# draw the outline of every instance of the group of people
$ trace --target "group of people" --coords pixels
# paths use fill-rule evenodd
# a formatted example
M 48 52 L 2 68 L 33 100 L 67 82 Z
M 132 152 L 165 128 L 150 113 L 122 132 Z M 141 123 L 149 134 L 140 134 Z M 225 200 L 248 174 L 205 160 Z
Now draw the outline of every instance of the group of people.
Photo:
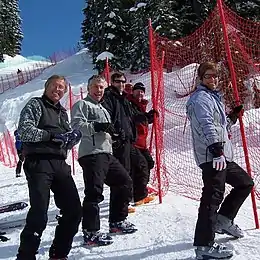
M 83 241 L 87 245 L 108 245 L 114 242 L 110 233 L 132 233 L 137 231 L 136 226 L 127 220 L 128 213 L 133 211 L 129 205 L 132 200 L 136 206 L 153 201 L 155 196 L 149 196 L 147 188 L 150 171 L 155 165 L 146 143 L 148 127 L 159 113 L 153 109 L 146 113 L 147 100 L 144 99 L 145 87 L 141 82 L 126 87 L 126 76 L 118 71 L 111 76 L 111 83 L 109 87 L 104 77 L 98 75 L 92 76 L 88 81 L 88 94 L 86 98 L 75 103 L 71 112 L 71 124 L 69 124 L 67 113 L 59 102 L 66 92 L 68 87 L 65 77 L 55 75 L 46 80 L 43 97 L 32 98 L 25 106 L 21 112 L 18 130 L 23 146 L 24 170 L 28 183 L 31 208 L 28 213 L 25 226 L 21 234 L 17 260 L 34 260 L 40 243 L 40 239 L 47 223 L 47 214 L 51 189 L 54 194 L 54 200 L 61 213 L 49 253 L 50 260 L 67 259 L 75 235 L 82 218 Z M 215 242 L 215 233 L 225 233 L 237 238 L 244 237 L 243 231 L 234 223 L 234 219 L 243 203 L 252 190 L 254 184 L 252 178 L 239 166 L 234 162 L 231 142 L 229 138 L 230 125 L 236 123 L 243 106 L 236 107 L 229 115 L 225 114 L 218 87 L 218 71 L 217 64 L 205 61 L 198 69 L 199 84 L 191 95 L 187 103 L 187 115 L 190 120 L 195 160 L 202 171 L 203 188 L 194 240 L 196 259 L 220 259 L 232 257 L 233 252 L 225 246 Z M 79 142 L 79 163 L 82 168 L 85 187 L 83 205 L 81 205 L 77 189 L 71 174 L 70 166 L 65 162 L 68 151 Z M 104 183 L 110 187 L 109 223 L 109 233 L 104 233 L 100 232 L 99 203 L 104 199 L 103 195 Z M 225 183 L 230 184 L 233 188 L 224 200 Z
M 127 94 L 124 90 L 127 77 L 122 73 L 114 73 L 111 77 L 111 86 L 108 85 L 104 77 L 97 75 L 92 76 L 88 81 L 88 93 L 86 98 L 75 103 L 71 112 L 71 122 L 69 123 L 68 116 L 60 101 L 68 89 L 68 83 L 63 76 L 53 75 L 46 82 L 43 96 L 32 98 L 21 111 L 18 128 L 15 133 L 18 151 L 18 140 L 22 147 L 22 154 L 24 158 L 24 172 L 28 183 L 30 204 L 30 208 L 26 220 L 26 224 L 20 236 L 20 244 L 16 260 L 35 260 L 40 243 L 42 234 L 47 224 L 50 189 L 53 193 L 56 206 L 60 209 L 61 216 L 59 217 L 54 239 L 49 251 L 50 260 L 67 259 L 75 235 L 82 219 L 82 227 L 84 244 L 90 246 L 94 245 L 102 246 L 114 243 L 110 233 L 116 233 L 129 234 L 137 231 L 136 226 L 127 220 L 128 213 L 133 211 L 129 205 L 131 201 L 137 206 L 154 200 L 156 196 L 148 194 L 147 185 L 149 181 L 150 170 L 155 165 L 146 145 L 146 140 L 148 133 L 148 124 L 152 124 L 158 112 L 152 109 L 147 113 L 145 108 L 137 103 L 147 103 L 144 99 L 145 86 L 140 82 L 134 86 L 132 94 Z M 83 205 L 81 203 L 77 188 L 71 175 L 71 168 L 66 162 L 68 151 L 79 143 L 78 161 L 82 168 L 85 187 Z M 110 187 L 109 223 L 109 233 L 105 233 L 100 232 L 99 204 L 104 198 L 103 193 L 104 183 Z

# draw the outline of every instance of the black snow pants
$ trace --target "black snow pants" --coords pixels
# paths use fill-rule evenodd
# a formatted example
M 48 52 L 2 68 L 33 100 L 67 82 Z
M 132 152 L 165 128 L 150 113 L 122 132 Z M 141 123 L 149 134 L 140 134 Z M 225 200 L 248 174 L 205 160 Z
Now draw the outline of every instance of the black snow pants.
M 204 185 L 201 198 L 194 240 L 194 246 L 205 246 L 210 245 L 214 242 L 215 234 L 215 228 L 217 217 L 217 212 L 222 215 L 232 220 L 234 219 L 243 203 L 250 193 L 254 185 L 252 178 L 238 165 L 234 162 L 227 162 L 227 168 L 222 171 L 217 171 L 213 169 L 212 162 L 201 164 L 203 183 Z M 230 184 L 233 188 L 223 201 L 225 189 L 225 183 Z
M 103 193 L 103 188 L 104 184 L 109 185 L 110 190 L 109 223 L 122 221 L 126 219 L 128 215 L 128 206 L 131 198 L 132 190 L 132 180 L 128 173 L 118 160 L 110 154 L 106 153 L 97 154 L 89 155 L 79 158 L 79 163 L 83 170 L 83 174 L 85 186 L 85 197 L 83 203 L 83 217 L 82 226 L 83 230 L 87 230 L 89 232 L 94 232 L 100 230 L 100 209 L 98 204 L 104 200 Z
M 134 202 L 140 201 L 141 200 L 145 198 L 148 194 L 147 185 L 149 181 L 150 175 L 150 170 L 148 167 L 148 162 L 146 158 L 141 151 L 141 150 L 133 146 L 131 149 L 131 175 L 133 182 L 133 196 Z
M 55 231 L 55 236 L 49 252 L 50 257 L 61 258 L 66 257 L 69 253 L 72 245 L 73 239 L 78 230 L 81 219 L 82 211 L 80 200 L 77 189 L 71 174 L 70 166 L 66 163 L 64 159 L 56 158 L 43 159 L 39 158 L 26 158 L 24 164 L 24 170 L 28 183 L 30 203 L 30 208 L 26 220 L 26 224 L 20 236 L 20 245 L 17 256 L 17 260 L 36 260 L 35 256 L 39 247 L 42 234 L 46 227 L 48 215 L 47 215 L 50 198 L 50 189 L 54 194 L 54 198 L 56 205 L 62 212 L 62 217 L 58 220 L 58 224 Z

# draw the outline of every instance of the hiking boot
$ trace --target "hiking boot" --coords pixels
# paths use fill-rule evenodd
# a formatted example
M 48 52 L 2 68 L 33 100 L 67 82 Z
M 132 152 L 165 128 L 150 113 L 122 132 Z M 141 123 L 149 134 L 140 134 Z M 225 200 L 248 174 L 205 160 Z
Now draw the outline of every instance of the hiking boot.
M 110 229 L 110 233 L 122 233 L 127 234 L 136 232 L 137 230 L 136 226 L 130 222 L 126 220 L 123 221 L 111 223 L 109 225 Z
M 244 233 L 243 232 L 239 227 L 238 225 L 234 224 L 234 221 L 220 214 L 218 214 L 217 219 L 216 227 L 215 228 L 215 232 L 221 234 L 227 234 L 232 236 L 236 238 L 240 238 L 244 237 Z
M 84 245 L 91 246 L 104 246 L 109 245 L 113 243 L 113 241 L 112 237 L 106 234 L 99 231 L 95 232 L 88 232 L 84 230 L 83 229 L 83 233 Z
M 233 255 L 233 251 L 225 246 L 221 244 L 213 243 L 213 245 L 211 246 L 197 246 L 196 250 L 195 248 L 196 259 L 202 260 L 219 259 L 228 259 L 232 257 Z
M 135 202 L 135 206 L 138 206 L 152 202 L 155 198 L 157 196 L 151 195 L 149 195 L 143 199 L 139 201 Z
M 128 206 L 128 213 L 135 213 L 136 209 L 134 207 L 130 206 Z

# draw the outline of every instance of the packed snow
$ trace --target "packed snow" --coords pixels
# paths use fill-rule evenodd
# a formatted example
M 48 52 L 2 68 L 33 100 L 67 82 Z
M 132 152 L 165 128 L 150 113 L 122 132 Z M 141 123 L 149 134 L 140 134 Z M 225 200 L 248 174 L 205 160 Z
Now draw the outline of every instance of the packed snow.
M 153 260 L 161 259 L 168 260 L 190 260 L 195 258 L 194 249 L 192 244 L 199 202 L 186 198 L 174 193 L 174 187 L 170 184 L 170 190 L 164 198 L 162 204 L 157 201 L 137 208 L 135 213 L 129 215 L 129 220 L 137 225 L 138 230 L 135 234 L 123 235 L 114 235 L 114 244 L 104 247 L 87 248 L 82 245 L 83 241 L 80 227 L 78 233 L 75 237 L 69 259 L 74 260 L 84 259 L 129 260 L 136 260 L 140 259 Z M 13 90 L 9 90 L 0 96 L 0 120 L 1 124 L 0 133 L 7 129 L 14 130 L 19 118 L 19 114 L 22 108 L 31 97 L 42 95 L 45 80 L 52 74 L 60 74 L 65 75 L 72 85 L 73 92 L 78 93 L 80 88 L 86 89 L 87 80 L 94 73 L 90 58 L 84 49 L 71 57 L 44 71 L 42 75 L 32 81 Z M 225 243 L 230 247 L 234 249 L 235 255 L 232 259 L 241 260 L 258 260 L 260 256 L 260 232 L 255 227 L 251 201 L 249 197 L 241 209 L 236 220 L 237 224 L 245 231 L 245 238 L 236 240 L 226 235 L 216 235 L 216 242 Z M 15 178 L 15 171 L 0 164 L 0 205 L 17 201 L 29 202 L 28 191 L 25 177 Z M 49 220 L 48 225 L 42 236 L 42 241 L 37 259 L 48 260 L 48 250 L 51 244 L 57 222 L 55 216 L 58 212 L 52 197 L 49 209 Z M 22 227 L 7 230 L 7 237 L 11 238 L 6 242 L 0 242 L 0 259 L 10 260 L 15 258 L 19 242 L 19 235 L 22 229 Z M 101 212 L 102 231 L 108 231 L 108 215 L 109 189 L 105 187 L 105 200 L 100 204 Z M 19 211 L 0 214 L 0 231 L 2 222 L 20 219 L 23 223 L 28 209 Z M 81 167 L 76 162 L 76 172 L 74 178 L 82 200 L 84 188 Z M 132 76 L 133 82 L 142 81 L 149 87 L 148 74 Z M 170 150 L 166 143 L 165 149 L 174 159 L 174 155 L 181 152 L 177 150 Z M 190 156 L 191 150 L 183 149 L 183 157 Z M 177 175 L 179 172 L 171 172 L 171 176 Z M 150 91 L 147 91 L 147 98 L 150 99 Z M 165 131 L 176 131 L 175 127 Z M 67 162 L 72 163 L 70 154 Z M 12 70 L 16 71 L 17 67 L 15 65 Z M 66 102 L 67 95 L 62 102 Z M 11 70 L 12 66 L 7 67 Z M 259 201 L 257 201 L 259 210 Z

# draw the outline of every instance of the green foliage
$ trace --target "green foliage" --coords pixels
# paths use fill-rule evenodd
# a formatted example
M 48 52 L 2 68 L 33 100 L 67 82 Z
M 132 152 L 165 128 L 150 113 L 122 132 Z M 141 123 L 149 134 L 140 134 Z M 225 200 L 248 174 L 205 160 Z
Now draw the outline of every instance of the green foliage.
M 21 31 L 21 19 L 19 13 L 18 0 L 1 0 L 0 5 L 0 56 L 0 60 L 3 60 L 3 54 L 6 54 L 10 56 L 15 56 L 16 54 L 20 54 L 21 48 L 21 42 L 23 38 L 23 35 Z
M 170 0 L 166 1 L 150 0 L 141 0 L 137 1 L 131 0 L 98 0 L 89 0 L 85 9 L 83 10 L 85 18 L 82 24 L 82 43 L 92 52 L 93 61 L 98 69 L 102 70 L 104 66 L 104 62 L 100 61 L 96 63 L 96 57 L 103 52 L 107 51 L 113 54 L 114 58 L 110 61 L 111 67 L 118 70 L 129 69 L 132 71 L 138 71 L 149 68 L 148 27 L 148 19 L 151 18 L 153 28 L 159 34 L 169 39 L 178 39 L 190 34 L 201 26 L 212 10 L 216 5 L 216 0 Z M 247 19 L 260 20 L 260 7 L 259 0 L 246 1 L 238 0 L 225 0 L 226 4 L 241 16 Z

